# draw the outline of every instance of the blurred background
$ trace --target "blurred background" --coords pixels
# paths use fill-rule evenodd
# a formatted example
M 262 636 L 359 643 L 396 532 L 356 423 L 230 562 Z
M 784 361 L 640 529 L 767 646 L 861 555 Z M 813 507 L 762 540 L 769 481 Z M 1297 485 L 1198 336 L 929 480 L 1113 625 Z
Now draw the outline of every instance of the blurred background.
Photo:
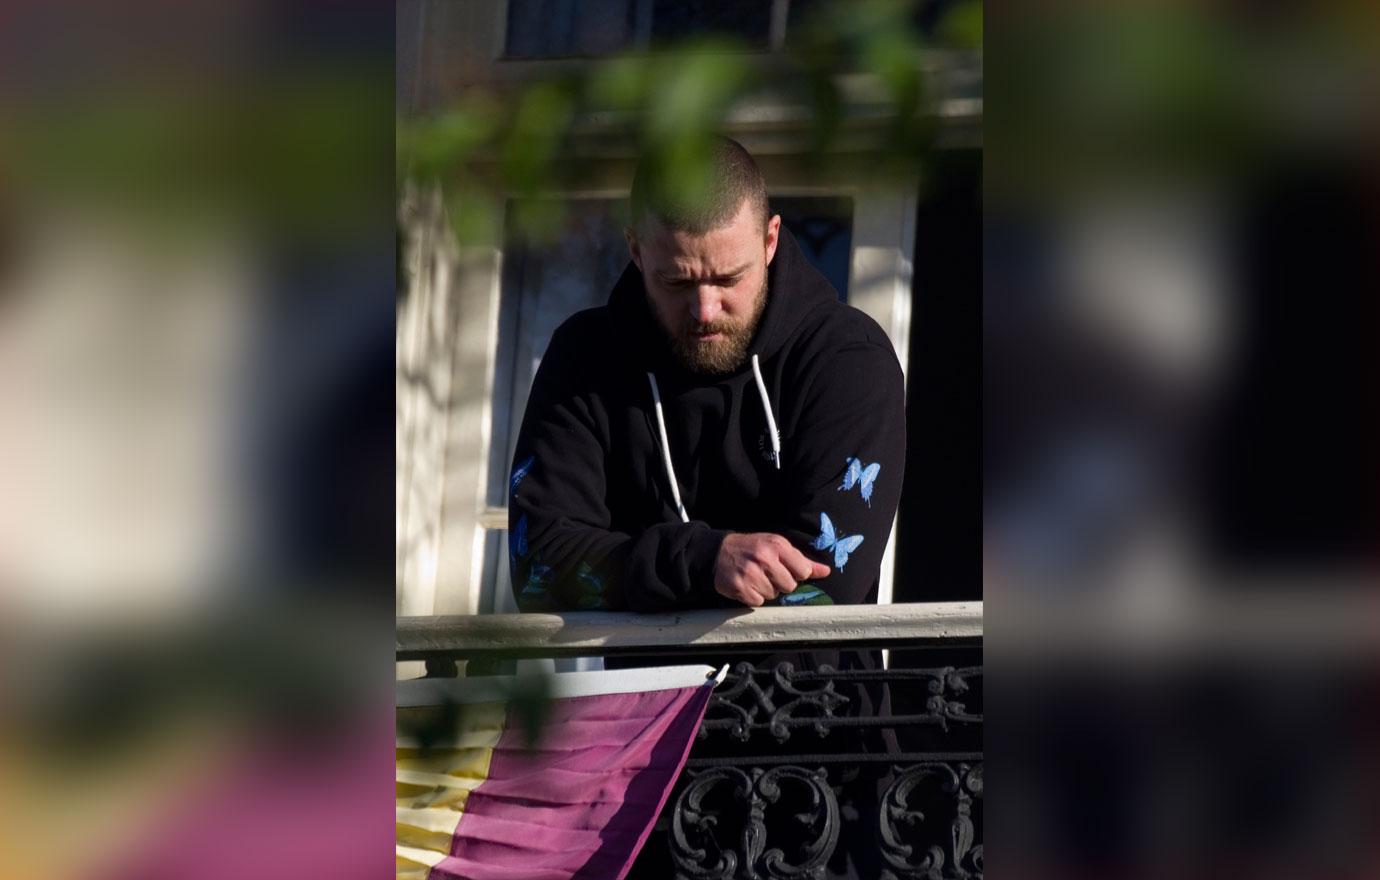
M 987 664 L 988 854 L 996 875 L 1047 877 L 1380 877 L 1377 738 L 1380 494 L 1376 332 L 1380 329 L 1380 17 L 1374 3 L 1107 3 L 986 6 L 987 73 L 982 330 L 983 487 L 982 542 Z
M 693 169 L 697 132 L 720 128 L 760 155 L 775 199 L 849 301 L 882 315 L 908 371 L 913 464 L 894 542 L 893 600 L 984 597 L 987 623 L 987 849 L 1010 876 L 1376 877 L 1377 723 L 1377 273 L 1380 269 L 1380 19 L 1370 3 L 968 4 L 569 2 L 102 4 L 10 3 L 0 14 L 0 874 L 7 877 L 374 876 L 388 872 L 393 615 L 490 608 L 503 595 L 491 467 L 505 459 L 521 388 L 560 309 L 581 307 L 622 260 L 607 244 L 638 148 Z
M 391 715 L 391 362 L 393 342 L 392 8 L 371 4 L 102 2 L 7 3 L 0 16 L 0 545 L 0 877 L 387 877 L 390 859 Z

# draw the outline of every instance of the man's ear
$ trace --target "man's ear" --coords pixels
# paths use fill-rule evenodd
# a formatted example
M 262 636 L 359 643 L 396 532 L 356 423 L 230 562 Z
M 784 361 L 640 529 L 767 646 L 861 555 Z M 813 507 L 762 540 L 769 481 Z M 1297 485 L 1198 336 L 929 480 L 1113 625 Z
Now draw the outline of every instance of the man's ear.
M 773 215 L 767 222 L 765 245 L 766 243 L 766 263 L 770 265 L 777 249 L 781 220 L 780 215 Z
M 641 273 L 642 265 L 640 249 L 637 239 L 635 231 L 632 227 L 625 227 L 624 232 L 626 241 L 631 259 Z

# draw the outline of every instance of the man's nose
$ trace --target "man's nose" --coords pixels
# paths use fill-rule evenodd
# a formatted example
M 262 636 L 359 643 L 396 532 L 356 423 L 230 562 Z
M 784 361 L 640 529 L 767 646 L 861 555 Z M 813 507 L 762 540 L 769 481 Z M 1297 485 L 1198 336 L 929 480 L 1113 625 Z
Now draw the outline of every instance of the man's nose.
M 711 323 L 721 311 L 722 305 L 721 298 L 717 290 L 708 286 L 700 286 L 696 298 L 692 305 L 692 310 L 695 320 L 702 324 Z

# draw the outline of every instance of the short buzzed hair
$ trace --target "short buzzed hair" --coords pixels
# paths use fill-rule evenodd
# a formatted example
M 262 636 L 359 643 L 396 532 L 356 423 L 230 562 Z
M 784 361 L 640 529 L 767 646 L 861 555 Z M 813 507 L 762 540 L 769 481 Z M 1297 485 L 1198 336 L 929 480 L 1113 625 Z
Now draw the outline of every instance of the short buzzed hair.
M 716 135 L 711 139 L 704 166 L 689 170 L 668 168 L 667 163 L 648 153 L 638 162 L 630 195 L 630 221 L 634 229 L 642 230 L 647 219 L 653 217 L 669 229 L 701 235 L 730 223 L 746 198 L 764 226 L 770 214 L 764 179 L 754 159 L 742 145 L 727 137 Z

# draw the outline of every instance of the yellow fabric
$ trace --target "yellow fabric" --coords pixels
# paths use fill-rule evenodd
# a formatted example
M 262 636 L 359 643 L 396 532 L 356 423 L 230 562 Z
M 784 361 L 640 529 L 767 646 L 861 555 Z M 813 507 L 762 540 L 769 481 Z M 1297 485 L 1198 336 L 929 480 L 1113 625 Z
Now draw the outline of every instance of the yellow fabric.
M 469 704 L 446 710 L 431 708 L 397 708 L 396 791 L 396 880 L 425 880 L 431 867 L 449 854 L 452 839 L 463 813 L 469 794 L 487 778 L 493 754 L 506 722 L 506 704 L 501 702 Z
M 443 855 L 430 850 L 414 848 L 398 844 L 396 848 L 396 880 L 425 880 L 431 867 L 440 861 Z

